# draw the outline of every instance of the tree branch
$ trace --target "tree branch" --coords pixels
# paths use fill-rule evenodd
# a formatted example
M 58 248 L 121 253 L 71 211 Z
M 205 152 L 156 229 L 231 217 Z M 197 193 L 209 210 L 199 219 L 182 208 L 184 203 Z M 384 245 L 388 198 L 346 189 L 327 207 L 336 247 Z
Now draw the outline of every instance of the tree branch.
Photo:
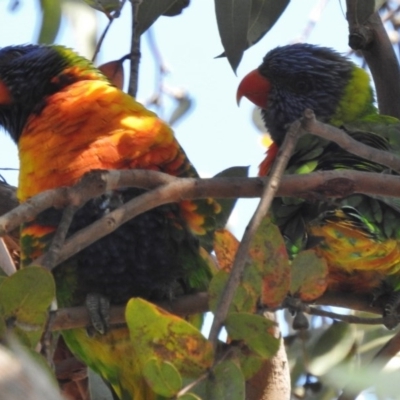
M 138 88 L 138 78 L 139 64 L 141 56 L 140 49 L 140 41 L 141 37 L 137 30 L 137 21 L 140 5 L 142 0 L 131 0 L 132 14 L 132 34 L 130 58 L 131 61 L 130 76 L 128 92 L 132 97 L 136 97 L 137 92 Z
M 89 199 L 100 195 L 108 190 L 132 186 L 151 189 L 164 182 L 170 182 L 157 189 L 139 196 L 120 208 L 107 215 L 90 226 L 78 232 L 66 241 L 65 245 L 60 254 L 60 262 L 64 260 L 117 228 L 129 219 L 156 206 L 172 202 L 178 202 L 183 199 L 191 199 L 212 197 L 217 198 L 247 198 L 260 197 L 263 187 L 268 184 L 268 178 L 213 178 L 209 179 L 177 178 L 156 171 L 126 170 L 124 171 L 96 171 L 88 173 L 77 185 L 69 188 L 61 188 L 43 192 L 4 215 L 0 217 L 0 236 L 13 230 L 21 224 L 33 218 L 39 213 L 48 208 L 55 207 L 59 208 L 72 203 L 81 206 Z M 338 198 L 348 196 L 355 193 L 362 193 L 372 195 L 399 197 L 400 189 L 400 177 L 391 175 L 342 170 L 318 172 L 300 176 L 296 175 L 284 176 L 277 192 L 278 196 L 289 196 L 305 198 L 311 201 L 331 197 Z M 89 185 L 99 180 L 91 178 L 101 178 L 101 185 Z
M 380 325 L 385 325 L 386 317 L 373 318 L 369 317 L 361 317 L 353 315 L 345 314 L 341 314 L 320 309 L 318 309 L 302 302 L 300 299 L 289 297 L 285 299 L 283 305 L 283 309 L 288 307 L 311 315 L 315 315 L 323 317 L 327 317 L 333 319 L 343 321 L 348 323 L 357 324 Z M 338 296 L 338 293 L 335 294 Z
M 295 121 L 288 130 L 271 173 L 271 177 L 267 185 L 264 190 L 258 206 L 246 229 L 237 251 L 233 265 L 227 282 L 218 303 L 213 322 L 209 336 L 209 340 L 213 343 L 214 348 L 216 348 L 219 333 L 225 320 L 236 290 L 240 283 L 243 272 L 245 268 L 248 257 L 248 252 L 252 239 L 263 219 L 268 211 L 278 189 L 280 182 L 290 158 L 295 148 L 299 136 L 301 132 L 301 125 L 299 121 Z
M 357 8 L 360 4 L 359 0 L 347 0 L 347 17 L 349 24 L 349 44 L 352 49 L 357 50 L 361 50 L 366 61 L 369 67 L 374 80 L 380 113 L 398 118 L 400 118 L 400 107 L 398 101 L 400 97 L 400 71 L 398 62 L 392 45 L 378 13 L 373 13 L 367 21 L 359 21 L 358 18 Z
M 367 294 L 357 294 L 345 292 L 325 292 L 321 297 L 313 301 L 313 305 L 335 306 L 357 311 L 361 311 L 379 315 L 383 314 L 385 303 L 384 299 L 378 299 L 375 305 L 371 305 L 371 296 Z M 209 311 L 207 292 L 201 292 L 194 294 L 181 296 L 170 301 L 156 302 L 154 303 L 169 312 L 179 316 L 184 316 L 202 313 Z M 82 306 L 61 309 L 51 312 L 53 319 L 50 328 L 53 331 L 85 327 L 90 325 L 91 321 L 86 307 Z M 110 309 L 110 325 L 125 323 L 125 305 L 120 306 L 112 306 Z M 293 306 L 298 305 L 298 300 L 292 298 L 284 302 L 287 302 L 283 309 L 288 305 Z M 341 314 L 332 313 L 324 315 L 336 319 L 341 319 Z M 301 303 L 301 307 L 304 307 L 304 312 L 306 312 L 308 306 L 311 309 L 307 303 Z M 370 319 L 362 319 L 362 323 L 368 324 Z M 377 319 L 371 319 L 371 324 L 376 323 Z M 389 347 L 387 351 L 389 352 L 393 351 L 393 347 Z M 322 315 L 319 311 L 315 311 L 315 315 Z M 314 311 L 309 312 L 314 314 Z
M 180 316 L 185 316 L 194 314 L 207 312 L 209 310 L 208 305 L 208 294 L 205 292 L 195 294 L 182 296 L 171 301 L 155 302 L 155 304 L 171 313 Z M 91 320 L 87 308 L 83 306 L 81 307 L 73 307 L 60 309 L 51 313 L 54 317 L 51 326 L 52 331 L 85 327 L 91 325 Z M 121 306 L 114 306 L 110 307 L 110 325 L 125 323 L 125 305 Z
M 327 124 L 322 123 L 316 120 L 314 112 L 310 109 L 304 110 L 304 115 L 302 121 L 302 126 L 306 131 L 315 135 L 334 142 L 345 150 L 362 158 L 385 166 L 399 173 L 400 173 L 400 158 L 394 154 L 389 152 L 376 149 L 362 143 L 354 139 L 344 131 Z
M 66 237 L 74 216 L 79 207 L 73 205 L 69 205 L 64 208 L 62 217 L 60 222 L 54 235 L 49 248 L 47 252 L 43 256 L 42 264 L 46 269 L 51 270 L 58 264 L 59 255 L 61 251 L 65 241 Z

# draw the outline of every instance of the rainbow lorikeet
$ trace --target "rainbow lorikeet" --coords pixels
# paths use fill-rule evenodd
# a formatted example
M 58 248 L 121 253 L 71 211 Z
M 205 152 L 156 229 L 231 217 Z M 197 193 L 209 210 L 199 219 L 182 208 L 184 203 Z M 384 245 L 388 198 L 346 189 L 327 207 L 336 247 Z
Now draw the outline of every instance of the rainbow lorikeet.
M 341 128 L 358 141 L 379 149 L 399 153 L 400 147 L 400 124 L 396 118 L 380 115 L 374 105 L 374 97 L 368 74 L 348 59 L 331 49 L 308 44 L 294 44 L 273 49 L 264 58 L 262 64 L 243 79 L 238 88 L 238 99 L 245 96 L 261 108 L 262 117 L 274 143 L 267 153 L 267 157 L 260 166 L 260 175 L 266 175 L 282 141 L 289 124 L 301 117 L 306 108 L 312 109 L 319 120 Z M 329 268 L 329 287 L 334 290 L 353 290 L 357 292 L 367 292 L 381 287 L 383 281 L 390 284 L 391 289 L 400 290 L 400 203 L 395 199 L 376 197 L 358 194 L 334 201 L 322 200 L 310 201 L 292 198 L 275 198 L 271 211 L 274 219 L 285 238 L 289 252 L 294 257 L 300 250 L 313 247 L 319 255 L 327 260 Z M 300 139 L 289 162 L 286 174 L 302 174 L 314 171 L 345 169 L 386 173 L 391 173 L 386 167 L 358 157 L 345 151 L 335 144 L 312 135 L 306 135 Z
M 9 133 L 18 146 L 20 161 L 18 197 L 22 202 L 45 190 L 75 184 L 83 174 L 94 169 L 145 169 L 159 171 L 180 177 L 197 176 L 193 167 L 168 126 L 153 113 L 113 85 L 91 62 L 62 46 L 25 45 L 7 47 L 0 50 L 0 123 Z M 210 272 L 205 261 L 200 255 L 199 239 L 212 231 L 219 206 L 213 199 L 164 205 L 140 215 L 55 268 L 54 273 L 59 307 L 83 305 L 88 294 L 93 293 L 103 296 L 112 304 L 125 304 L 130 297 L 137 296 L 152 300 L 169 299 L 178 295 L 206 289 L 210 278 Z M 119 399 L 155 399 L 155 395 L 140 377 L 140 372 L 132 354 L 128 329 L 124 326 L 111 327 L 106 334 L 96 332 L 89 337 L 85 329 L 73 329 L 62 332 L 66 343 L 75 354 L 108 382 Z M 48 248 L 60 219 L 62 211 L 53 208 L 45 211 L 23 226 L 21 232 L 22 265 L 28 265 Z M 68 234 L 71 235 L 144 191 L 134 188 L 110 192 L 90 201 L 75 215 Z

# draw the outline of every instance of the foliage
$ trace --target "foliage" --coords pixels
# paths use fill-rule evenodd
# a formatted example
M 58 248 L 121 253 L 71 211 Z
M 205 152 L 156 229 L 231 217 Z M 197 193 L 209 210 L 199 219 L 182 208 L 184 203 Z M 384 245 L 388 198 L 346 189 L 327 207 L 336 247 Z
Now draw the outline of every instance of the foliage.
M 311 250 L 301 251 L 294 260 L 290 260 L 285 247 L 285 240 L 267 215 L 250 243 L 245 271 L 236 290 L 224 323 L 228 336 L 228 342 L 215 345 L 204 337 L 200 330 L 184 318 L 178 317 L 153 304 L 137 298 L 131 299 L 126 308 L 126 322 L 130 330 L 132 345 L 146 381 L 156 394 L 168 398 L 174 397 L 186 400 L 227 398 L 237 400 L 246 398 L 246 382 L 260 372 L 264 364 L 276 355 L 280 344 L 274 332 L 275 323 L 261 315 L 261 310 L 279 308 L 288 294 L 307 302 L 316 300 L 325 292 L 328 272 L 326 263 Z M 392 388 L 392 375 L 385 376 L 381 382 L 375 382 L 376 375 L 381 372 L 381 366 L 371 362 L 372 355 L 394 335 L 381 327 L 352 326 L 344 322 L 327 323 L 324 319 L 318 329 L 312 318 L 310 331 L 292 332 L 285 342 L 291 367 L 294 395 L 307 399 L 316 386 L 311 383 L 319 382 L 326 398 L 333 398 L 347 383 L 353 383 L 351 390 L 357 393 L 373 382 L 381 396 L 399 396 Z M 7 277 L 0 275 L 0 336 L 14 335 L 31 350 L 36 348 L 43 334 L 50 334 L 46 325 L 49 309 L 55 293 L 54 282 L 50 273 L 41 267 L 31 267 Z M 220 37 L 224 51 L 220 57 L 226 57 L 235 73 L 245 51 L 266 35 L 288 6 L 289 1 L 257 0 L 245 1 L 215 0 L 215 11 Z M 234 206 L 234 199 L 223 199 L 218 229 L 215 233 L 213 247 L 209 244 L 206 250 L 215 254 L 216 261 L 206 252 L 205 258 L 217 270 L 209 287 L 209 307 L 213 312 L 219 308 L 240 242 L 225 227 Z M 181 15 L 191 2 L 180 0 L 142 0 L 136 19 L 136 34 L 141 35 L 160 17 Z M 53 1 L 40 0 L 42 19 L 38 37 L 39 43 L 52 43 L 56 39 L 67 0 Z M 84 0 L 89 6 L 105 14 L 111 22 L 123 12 L 124 1 L 104 0 L 94 1 Z M 380 9 L 383 1 L 357 1 L 356 15 L 361 24 L 375 11 Z M 103 71 L 119 87 L 123 86 L 122 59 L 103 65 Z M 179 106 L 170 118 L 175 121 L 184 115 L 190 107 L 187 97 L 181 95 Z M 247 170 L 242 167 L 233 167 L 222 172 L 216 177 L 230 177 L 247 176 Z M 361 359 L 362 369 L 357 364 L 357 358 Z M 307 385 L 300 384 L 305 378 Z

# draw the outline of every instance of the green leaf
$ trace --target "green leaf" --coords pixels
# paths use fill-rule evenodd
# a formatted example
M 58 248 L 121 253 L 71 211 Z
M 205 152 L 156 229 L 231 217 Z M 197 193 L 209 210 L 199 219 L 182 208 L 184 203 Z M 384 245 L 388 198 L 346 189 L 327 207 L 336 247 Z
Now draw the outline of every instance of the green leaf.
M 225 322 L 225 326 L 229 337 L 233 340 L 241 340 L 253 351 L 264 359 L 268 359 L 274 355 L 279 349 L 279 339 L 275 338 L 269 331 L 274 325 L 274 322 L 262 316 L 245 313 L 230 313 Z
M 251 9 L 249 26 L 247 36 L 248 46 L 250 47 L 259 41 L 273 26 L 286 8 L 290 1 L 291 0 L 282 0 L 278 1 L 274 0 L 252 0 L 252 5 Z
M 311 249 L 300 252 L 295 258 L 292 263 L 292 271 L 291 273 L 292 277 L 290 285 L 290 291 L 293 295 L 297 295 L 304 301 L 311 301 L 321 296 L 325 292 L 327 285 L 328 268 L 326 260 L 317 256 L 314 251 Z
M 254 312 L 261 294 L 261 287 L 262 283 L 260 274 L 254 266 L 247 266 L 245 270 L 239 286 L 236 290 L 233 299 L 229 308 L 229 312 L 242 312 L 240 311 Z M 223 292 L 229 277 L 229 273 L 222 270 L 215 274 L 210 283 L 209 290 L 209 305 L 211 311 L 215 311 L 218 306 L 220 298 Z
M 215 0 L 215 6 L 217 22 L 221 41 L 224 48 L 225 54 L 235 74 L 236 70 L 247 47 L 247 34 L 252 2 L 245 0 Z
M 238 360 L 240 364 L 243 374 L 246 380 L 247 380 L 254 376 L 262 367 L 266 361 L 266 360 L 256 354 L 252 351 L 246 346 L 241 346 L 241 352 L 238 356 Z
M 351 325 L 343 322 L 338 322 L 333 324 L 327 329 L 322 334 L 311 349 L 309 351 L 309 360 L 308 369 L 313 375 L 320 376 L 325 374 L 345 359 L 351 350 L 356 340 L 355 331 Z
M 50 305 L 55 296 L 55 287 L 52 274 L 44 268 L 33 266 L 18 271 L 14 274 L 2 281 L 0 288 L 0 306 L 1 318 L 5 321 L 11 321 L 15 327 L 15 331 L 24 342 L 28 340 L 30 347 L 35 347 L 39 340 L 43 331 L 47 317 L 47 312 Z
M 177 0 L 167 11 L 163 13 L 163 15 L 169 17 L 173 17 L 181 14 L 183 10 L 184 9 L 189 6 L 190 2 L 190 0 Z
M 144 33 L 158 18 L 169 10 L 175 3 L 179 2 L 179 0 L 146 0 L 141 2 L 138 13 L 137 20 L 136 33 L 140 35 Z
M 171 397 L 177 394 L 182 386 L 182 380 L 181 376 L 173 364 L 158 359 L 152 358 L 144 365 L 143 370 L 143 374 L 147 382 L 153 391 L 165 397 Z
M 199 330 L 189 323 L 182 319 L 165 311 L 151 303 L 139 298 L 133 298 L 128 303 L 126 310 L 126 318 L 129 329 L 133 347 L 143 368 L 150 359 L 154 359 L 171 363 L 185 377 L 197 378 L 209 368 L 211 367 L 213 360 L 213 351 L 212 344 L 206 340 Z
M 37 38 L 38 43 L 45 44 L 53 44 L 57 35 L 60 27 L 61 21 L 61 2 L 53 0 L 40 0 L 41 9 L 42 13 L 42 23 L 41 25 L 38 40 Z
M 220 363 L 214 368 L 212 376 L 208 381 L 207 400 L 219 400 L 223 399 L 236 400 L 245 400 L 245 383 L 243 374 L 240 368 L 232 361 L 227 360 Z
M 221 208 L 221 212 L 216 215 L 216 227 L 217 229 L 225 227 L 237 201 L 237 199 L 231 199 L 218 199 L 218 203 L 220 204 Z M 226 178 L 243 177 L 248 177 L 249 166 L 234 166 L 236 167 L 231 167 L 220 172 L 213 177 L 217 178 L 222 177 Z
M 93 8 L 106 14 L 108 14 L 112 12 L 120 10 L 121 4 L 121 0 L 84 0 L 89 6 Z
M 203 400 L 195 394 L 193 393 L 187 393 L 183 395 L 178 397 L 179 400 Z

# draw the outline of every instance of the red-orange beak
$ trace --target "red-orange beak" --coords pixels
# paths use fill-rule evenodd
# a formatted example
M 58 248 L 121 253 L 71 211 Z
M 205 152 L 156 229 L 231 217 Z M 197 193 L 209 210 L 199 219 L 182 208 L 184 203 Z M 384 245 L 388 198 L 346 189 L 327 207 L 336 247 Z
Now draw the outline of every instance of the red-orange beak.
M 257 69 L 251 72 L 245 76 L 239 85 L 237 92 L 237 104 L 239 105 L 240 101 L 243 96 L 247 98 L 256 105 L 262 108 L 266 108 L 267 105 L 268 95 L 271 85 L 269 81 L 259 73 Z

